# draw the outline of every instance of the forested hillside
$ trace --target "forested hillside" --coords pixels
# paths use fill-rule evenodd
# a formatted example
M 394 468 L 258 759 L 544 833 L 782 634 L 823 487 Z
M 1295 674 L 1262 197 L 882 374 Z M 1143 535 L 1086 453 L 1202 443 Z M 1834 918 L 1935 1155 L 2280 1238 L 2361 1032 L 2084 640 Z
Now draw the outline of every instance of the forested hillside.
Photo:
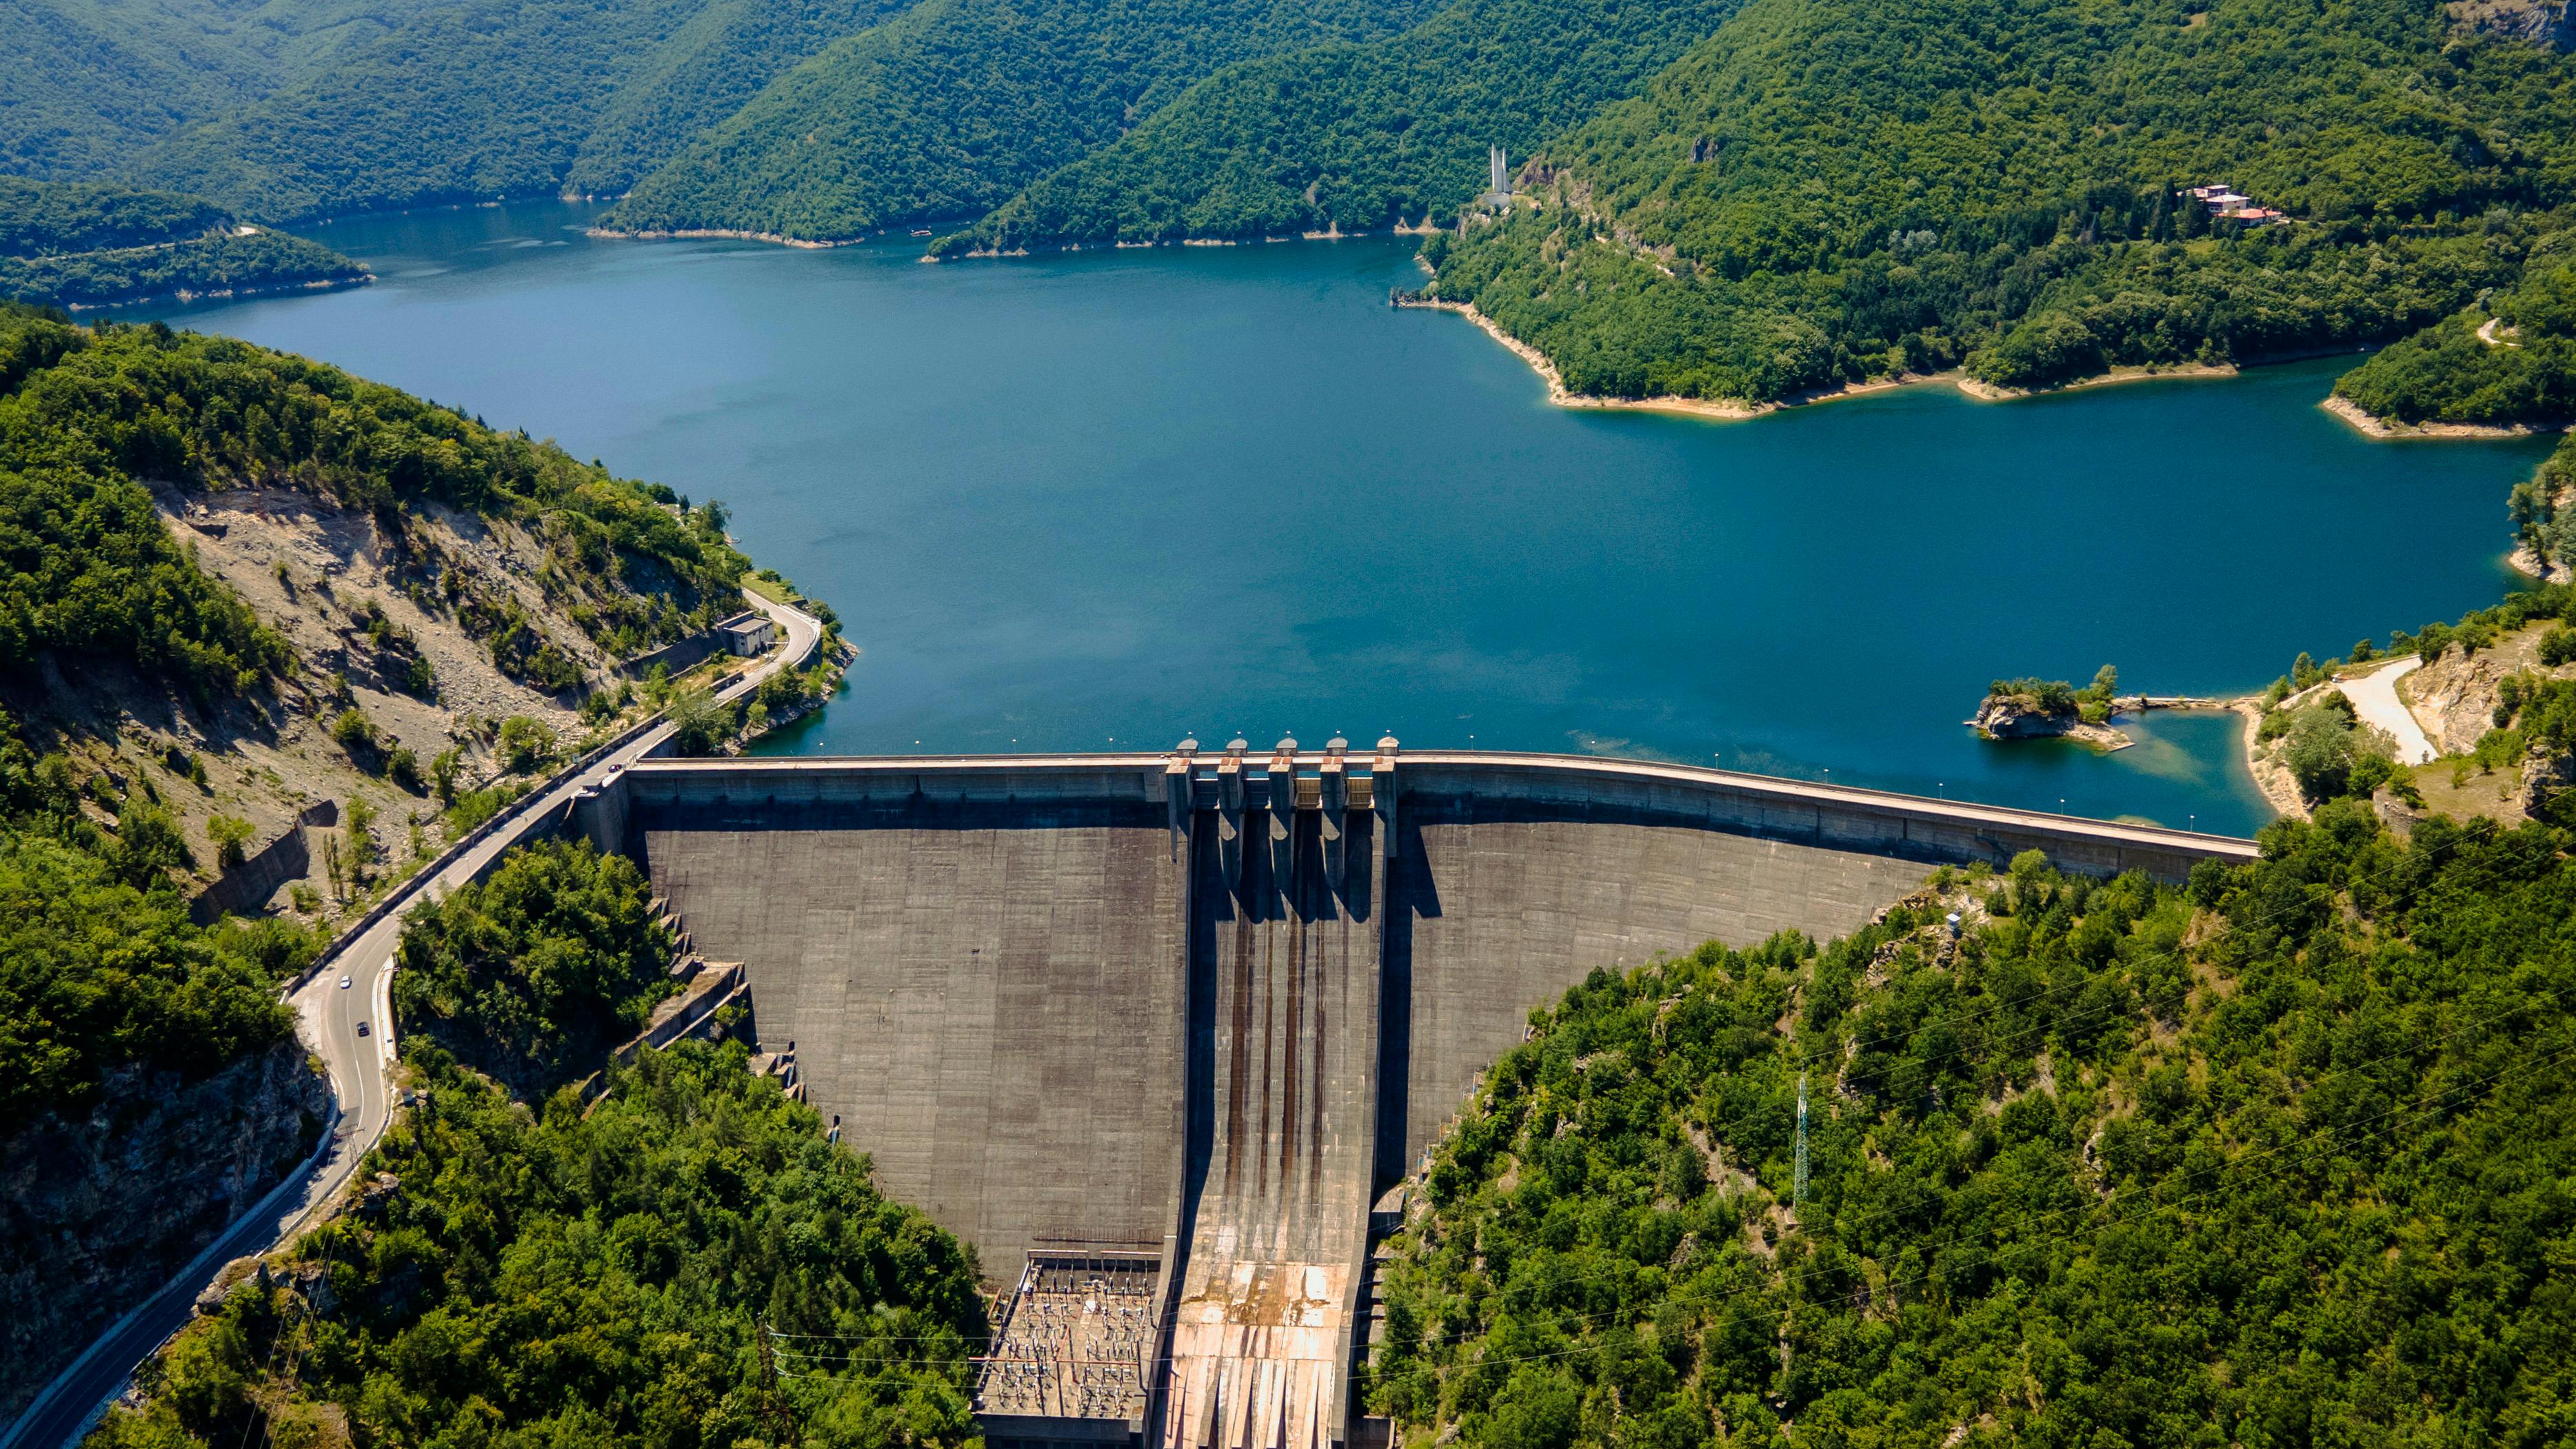
M 2575 167 L 2569 60 L 2546 46 L 2459 34 L 2428 0 L 2223 0 L 2213 6 L 2025 0 L 1967 6 L 1957 0 L 1757 0 L 1628 100 L 1549 145 L 1528 173 L 1528 205 L 1438 251 L 1438 295 L 1475 306 L 1550 356 L 1575 391 L 1769 399 L 1891 372 L 1958 365 L 1998 386 L 2044 386 L 2120 364 L 2237 360 L 2399 336 L 2455 311 L 2485 287 L 2511 284 L 2526 253 L 2558 220 L 2516 214 L 2565 202 Z M 2176 188 L 2221 181 L 2296 220 L 2281 227 L 2218 221 Z
M 222 209 L 195 197 L 86 184 L 50 184 L 0 175 L 0 256 L 31 257 L 161 245 L 192 239 L 233 224 L 235 219 Z
M 2565 1442 L 2576 1363 L 2576 1131 L 2567 1061 L 2576 1051 L 2576 871 L 2564 827 L 2418 824 L 2410 846 L 2384 835 L 2364 801 L 2268 829 L 2261 864 L 2196 867 L 2188 891 L 2056 877 L 2033 853 L 2003 879 L 1951 879 L 1850 940 L 1819 949 L 1793 937 L 1589 980 L 1496 1067 L 1436 1159 L 1399 1239 L 1368 1395 L 1422 1441 L 1515 1449 L 1780 1443 L 1887 1446 L 2469 1444 L 2536 1446 Z M 1797 1143 L 1802 1087 L 1807 1107 L 1804 1194 Z M 1939 922 L 1953 908 L 1968 918 L 1955 945 Z
M 621 855 L 597 856 L 586 842 L 548 841 L 513 850 L 487 879 L 417 908 L 406 918 L 392 1000 L 408 1040 L 434 1042 L 468 1066 L 497 1078 L 524 1099 L 541 1100 L 560 1084 L 596 1069 L 608 1051 L 641 1031 L 654 1004 L 680 987 L 668 972 L 677 948 L 670 931 L 654 921 L 649 885 L 635 862 Z
M 603 224 L 628 231 L 718 228 L 804 239 L 845 239 L 897 224 L 985 211 L 1043 173 L 1116 139 L 1208 72 L 1238 60 L 1329 41 L 1364 41 L 1399 29 L 1427 10 L 1431 0 L 1108 0 L 925 0 L 891 22 L 840 42 L 783 77 L 612 210 Z
M 360 1172 L 384 1185 L 282 1253 L 283 1275 L 236 1283 L 220 1314 L 191 1326 L 142 1376 L 146 1407 L 112 1414 L 90 1443 L 98 1449 L 219 1449 L 254 1434 L 300 1443 L 608 1443 L 710 1449 L 776 1441 L 779 1411 L 793 1413 L 804 1442 L 851 1448 L 962 1449 L 975 1435 L 965 1391 L 984 1328 L 972 1253 L 915 1210 L 884 1200 L 860 1157 L 825 1139 L 816 1113 L 747 1069 L 745 1045 L 687 1042 L 604 1073 L 595 1100 L 556 1084 L 603 1068 L 601 1025 L 635 1017 L 668 984 L 669 934 L 651 920 L 650 887 L 631 861 L 553 842 L 513 851 L 489 882 L 405 923 L 397 988 L 406 1063 L 426 1095 L 394 1121 Z M 461 1046 L 478 1065 L 548 1066 L 510 1092 L 450 1057 Z M 764 1346 L 791 1365 L 783 1403 L 764 1402 Z M 757 1344 L 762 1321 L 781 1338 Z
M 2336 392 L 2375 418 L 2400 424 L 2449 423 L 2487 426 L 2562 423 L 2576 418 L 2576 228 L 2548 232 L 2533 245 L 2519 278 L 2489 295 L 2484 302 L 2390 346 L 2339 381 Z
M 1602 0 L 1553 5 L 1530 0 L 1457 0 L 1417 27 L 1374 44 L 1323 46 L 1232 66 L 1201 83 L 1115 143 L 1042 179 L 970 230 L 940 239 L 939 255 L 1049 243 L 1259 237 L 1325 229 L 1362 230 L 1433 219 L 1445 224 L 1488 183 L 1487 147 L 1502 144 L 1515 158 L 1624 96 L 1731 14 L 1738 0 L 1696 0 L 1653 6 Z
M 567 189 L 583 194 L 618 195 L 677 155 L 710 128 L 730 117 L 774 78 L 844 36 L 860 31 L 905 8 L 902 0 L 715 0 L 695 15 L 625 79 L 586 135 L 565 181 Z
M 272 61 L 257 50 L 234 13 L 214 0 L 159 0 L 120 6 L 85 0 L 22 0 L 0 8 L 0 54 L 13 60 L 0 68 L 0 170 L 52 179 L 97 179 L 148 143 L 185 125 L 212 118 L 257 96 L 272 79 Z
M 110 305 L 148 298 L 327 286 L 367 280 L 365 269 L 318 243 L 270 230 L 240 225 L 230 214 L 195 197 L 74 183 L 44 183 L 0 175 L 0 300 L 75 308 Z
M 111 180 L 202 195 L 253 220 L 277 222 L 353 209 L 582 190 L 621 191 L 802 58 L 902 7 L 893 0 L 468 0 L 468 4 L 354 8 L 335 0 L 268 0 L 250 7 L 209 0 L 33 0 L 0 11 L 0 53 L 27 63 L 0 68 L 0 169 L 55 180 Z
M 776 1442 L 777 1420 L 763 1400 L 756 1334 L 762 1318 L 798 1352 L 782 1391 L 807 1443 L 837 1449 L 959 1449 L 978 1440 L 965 1393 L 983 1325 L 970 1254 L 916 1211 L 881 1197 L 860 1157 L 825 1141 L 814 1112 L 745 1069 L 743 1046 L 687 1044 L 617 1071 L 595 1112 L 564 1098 L 536 1113 L 459 1068 L 425 1063 L 426 1101 L 395 1123 L 361 1170 L 393 1174 L 393 1190 L 299 1241 L 282 1283 L 239 1285 L 219 1315 L 192 1325 L 145 1374 L 146 1409 L 113 1412 L 89 1442 L 98 1449 L 225 1449 L 262 1434 L 287 1444 L 625 1444 L 710 1449 Z
M 257 219 L 284 220 L 348 209 L 547 193 L 562 183 L 589 129 L 627 75 L 703 6 L 705 0 L 468 0 L 413 10 L 375 42 L 351 51 L 227 116 L 182 131 L 142 152 L 121 169 L 126 180 L 210 197 Z
M 0 1172 L 17 1185 L 0 1205 L 0 1414 L 13 1407 L 312 1148 L 327 1099 L 275 995 L 340 921 L 582 743 L 652 705 L 607 676 L 606 663 L 731 613 L 746 561 L 724 541 L 721 514 L 432 404 L 300 358 L 154 325 L 83 327 L 0 303 Z M 325 799 L 338 810 L 309 867 L 258 920 L 197 923 L 188 898 Z M 188 224 L 188 206 L 156 202 L 113 225 Z M 59 234 L 92 239 L 112 223 L 66 208 Z M 610 899 L 560 877 L 548 882 L 567 910 Z M 470 934 L 506 913 L 459 904 L 449 917 Z

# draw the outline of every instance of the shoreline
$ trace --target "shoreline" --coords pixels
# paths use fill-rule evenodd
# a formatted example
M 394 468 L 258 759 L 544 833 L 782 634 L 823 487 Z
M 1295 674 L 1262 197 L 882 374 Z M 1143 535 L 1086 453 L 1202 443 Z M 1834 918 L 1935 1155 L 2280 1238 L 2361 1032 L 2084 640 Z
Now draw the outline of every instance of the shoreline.
M 622 240 L 717 239 L 749 240 L 798 249 L 828 249 L 855 244 L 872 238 L 824 241 L 788 237 L 781 234 L 717 228 L 698 229 L 694 228 L 628 231 L 595 227 L 585 228 L 585 235 L 594 239 Z
M 1090 241 L 1050 241 L 1033 246 L 1025 242 L 1009 248 L 980 247 L 947 256 L 925 254 L 920 260 L 935 264 L 953 261 L 1023 258 L 1042 253 L 1074 253 L 1099 250 L 1146 250 L 1169 247 L 1190 248 L 1229 248 L 1368 239 L 1383 236 L 1417 236 L 1445 230 L 1432 223 L 1416 226 L 1398 222 L 1383 233 L 1367 230 L 1342 231 L 1335 227 L 1289 235 L 1263 235 L 1247 237 L 1186 237 L 1164 240 L 1134 240 L 1119 238 Z
M 2235 378 L 2242 374 L 2240 365 L 2196 363 L 2119 365 L 2105 372 L 2042 388 L 2007 387 L 1971 379 L 1956 370 L 1928 376 L 1926 380 L 1953 380 L 1953 385 L 1964 395 L 1985 402 L 2006 402 L 2054 395 L 2097 387 L 2158 380 L 2202 380 Z
M 2546 584 L 2563 584 L 2576 582 L 2576 568 L 2565 561 L 2552 564 L 2543 570 L 2535 553 L 2527 546 L 2517 544 L 2506 556 L 2507 566 L 2519 574 Z
M 2470 439 L 2489 440 L 2529 437 L 2565 431 L 2564 427 L 2532 424 L 2394 423 L 2377 417 L 2339 394 L 2332 394 L 2318 406 L 2368 437 L 2381 441 Z
M 1781 404 L 1747 405 L 1741 403 L 1676 397 L 1641 399 L 1615 399 L 1575 393 L 1567 389 L 1557 368 L 1540 351 L 1516 338 L 1470 304 L 1437 299 L 1397 302 L 1399 308 L 1447 312 L 1462 316 L 1538 373 L 1547 386 L 1549 403 L 1566 408 L 1661 412 L 1729 421 L 1745 420 L 1777 409 Z
M 2234 364 L 2186 364 L 2174 366 L 2132 366 L 2042 389 L 2005 388 L 1970 379 L 1958 368 L 1935 373 L 1903 373 L 1804 392 L 1769 402 L 1664 396 L 1635 399 L 1576 393 L 1566 387 L 1558 370 L 1539 350 L 1511 335 L 1471 304 L 1428 298 L 1395 302 L 1398 308 L 1450 312 L 1465 318 L 1532 368 L 1547 385 L 1549 403 L 1564 408 L 1642 412 L 1725 421 L 1744 421 L 1777 412 L 1915 386 L 1945 385 L 1978 402 L 2002 403 L 2095 387 L 2143 381 L 2232 378 L 2241 374 Z
M 98 312 L 163 303 L 191 304 L 198 301 L 236 299 L 296 292 L 320 292 L 374 284 L 376 277 L 372 272 L 362 271 L 357 276 L 268 284 L 249 284 L 244 286 L 196 291 L 184 288 L 103 302 L 58 303 L 66 313 Z
M 2259 759 L 2257 755 L 2259 727 L 2263 716 L 2260 696 L 2247 696 L 2230 701 L 2227 708 L 2241 718 L 2240 747 L 2241 757 L 2258 791 L 2278 818 L 2309 819 L 2309 812 L 2286 768 L 2276 762 Z

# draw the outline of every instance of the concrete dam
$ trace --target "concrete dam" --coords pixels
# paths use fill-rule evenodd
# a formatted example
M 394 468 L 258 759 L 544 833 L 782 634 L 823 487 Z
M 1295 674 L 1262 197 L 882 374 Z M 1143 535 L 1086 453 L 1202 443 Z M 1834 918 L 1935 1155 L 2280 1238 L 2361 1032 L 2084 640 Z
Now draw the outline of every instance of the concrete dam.
M 977 1409 L 994 1447 L 1152 1441 L 1156 1449 L 1330 1449 L 1363 1431 L 1347 1390 L 1367 1337 L 1371 1206 L 1421 1159 L 1489 1064 L 1525 1035 L 1527 1015 L 1587 976 L 1717 940 L 1741 947 L 1791 927 L 1823 939 L 1850 932 L 1940 864 L 1995 863 L 2036 847 L 2064 869 L 2180 878 L 2200 858 L 2251 859 L 2252 842 L 1679 766 L 1579 757 L 1400 750 L 1391 738 L 1370 751 L 1182 747 L 1169 754 L 859 759 L 646 760 L 576 803 L 567 827 L 639 859 L 707 957 L 744 963 L 761 1050 L 792 1049 L 808 1099 L 874 1160 L 879 1184 L 973 1244 L 995 1299 L 994 1347 L 978 1374 Z

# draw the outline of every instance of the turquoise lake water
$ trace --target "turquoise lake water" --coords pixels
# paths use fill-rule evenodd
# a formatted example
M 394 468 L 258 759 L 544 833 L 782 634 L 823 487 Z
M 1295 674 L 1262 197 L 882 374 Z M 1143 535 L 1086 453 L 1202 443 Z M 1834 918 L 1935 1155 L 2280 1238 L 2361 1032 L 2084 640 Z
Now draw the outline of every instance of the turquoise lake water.
M 2492 603 L 2512 582 L 2502 563 L 2504 494 L 2546 454 L 2547 442 L 2372 444 L 2317 408 L 2344 360 L 2265 367 L 2237 380 L 2144 382 L 1995 406 L 1920 387 L 1733 423 L 1551 408 L 1531 370 L 1456 316 L 1386 307 L 1387 289 L 1417 281 L 1409 246 L 1385 241 L 1105 253 L 927 267 L 911 240 L 817 252 L 721 241 L 597 242 L 579 234 L 587 208 L 532 205 L 339 222 L 312 233 L 374 267 L 382 280 L 361 291 L 150 309 L 176 322 L 313 355 L 729 506 L 746 550 L 834 606 L 864 653 L 834 705 L 768 747 L 807 753 L 1164 747 L 1178 739 L 1400 736 L 1407 744 L 1627 754 L 2243 833 L 2268 817 L 2238 760 L 2232 716 L 2149 715 L 2130 751 L 1980 743 L 1961 723 L 1996 675 L 2084 678 L 2107 660 L 2131 690 L 2206 694 L 2259 688 L 2292 660 Z

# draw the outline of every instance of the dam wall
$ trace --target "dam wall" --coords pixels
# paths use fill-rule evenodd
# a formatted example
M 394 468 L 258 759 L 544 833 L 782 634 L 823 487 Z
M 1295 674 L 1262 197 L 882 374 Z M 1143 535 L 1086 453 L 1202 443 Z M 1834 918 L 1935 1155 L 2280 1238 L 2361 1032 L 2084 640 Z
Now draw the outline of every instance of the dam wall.
M 794 1047 L 811 1102 L 874 1159 L 879 1183 L 979 1248 L 984 1277 L 1008 1282 L 1031 1246 L 1161 1249 L 1171 1232 L 1183 1142 L 1184 870 L 1162 803 L 1145 798 L 1142 771 L 1126 777 L 952 778 L 935 797 L 885 773 L 744 773 L 686 765 L 640 767 L 623 778 L 656 782 L 622 799 L 624 839 L 709 958 L 744 963 L 762 1048 Z
M 1410 1171 L 1490 1063 L 1524 1037 L 1528 1015 L 1597 968 L 1625 968 L 1714 939 L 1739 948 L 1792 928 L 1822 940 L 1850 932 L 1941 864 L 2004 863 L 2033 848 L 2069 870 L 2181 878 L 2198 859 L 2252 859 L 2252 842 L 1676 766 L 1543 755 L 1400 753 L 1391 739 L 1375 750 L 1249 752 L 974 758 L 644 760 L 575 804 L 565 827 L 639 858 L 708 957 L 743 962 L 762 1049 L 795 1048 L 809 1099 L 875 1160 L 880 1184 L 975 1245 L 987 1283 L 1055 1281 L 1024 1266 L 1086 1252 L 1155 1261 L 1155 1351 L 1135 1364 L 1132 1393 L 1095 1379 L 1084 1403 L 1150 1403 L 1127 1431 L 1164 1449 L 1328 1449 L 1346 1438 L 1350 1368 L 1364 1323 L 1367 1212 L 1378 1190 Z M 1016 1413 L 993 1422 L 1011 1445 L 1099 1438 L 1098 1426 Z M 992 1403 L 1045 1398 L 1046 1365 L 1015 1358 Z

